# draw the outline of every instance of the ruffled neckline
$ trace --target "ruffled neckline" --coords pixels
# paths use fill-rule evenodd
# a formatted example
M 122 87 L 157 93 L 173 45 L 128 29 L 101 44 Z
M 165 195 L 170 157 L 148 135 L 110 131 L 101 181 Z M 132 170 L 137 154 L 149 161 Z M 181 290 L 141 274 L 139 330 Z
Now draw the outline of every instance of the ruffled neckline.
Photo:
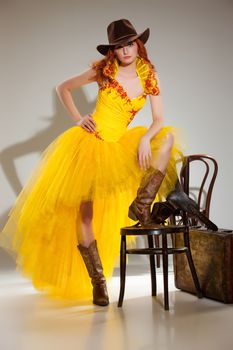
M 135 100 L 141 98 L 146 95 L 145 88 L 145 80 L 147 77 L 149 69 L 149 66 L 143 58 L 137 55 L 136 60 L 136 71 L 141 82 L 143 89 L 143 93 L 136 97 L 132 98 L 130 98 L 125 90 L 118 80 L 115 79 L 116 76 L 119 68 L 119 64 L 116 58 L 114 58 L 113 62 L 108 65 L 104 67 L 103 71 L 104 75 L 112 79 L 117 86 L 122 90 L 129 101 Z
M 133 101 L 144 97 L 148 94 L 153 94 L 157 95 L 159 92 L 159 88 L 157 83 L 157 79 L 155 78 L 154 73 L 148 62 L 140 56 L 136 56 L 136 71 L 140 79 L 143 89 L 144 90 L 142 94 L 134 98 L 130 98 L 127 93 L 123 87 L 115 78 L 119 68 L 119 64 L 116 58 L 111 62 L 103 68 L 103 74 L 108 77 L 112 81 L 111 85 L 115 87 L 119 92 L 123 98 L 124 98 L 129 102 L 133 102 Z
M 115 57 L 113 61 L 114 62 L 109 63 L 109 65 L 105 66 L 103 70 L 104 75 L 114 79 L 118 71 L 119 65 L 118 61 Z M 138 56 L 136 58 L 136 70 L 139 74 L 143 72 L 144 71 L 148 71 L 149 69 L 149 65 L 142 57 Z

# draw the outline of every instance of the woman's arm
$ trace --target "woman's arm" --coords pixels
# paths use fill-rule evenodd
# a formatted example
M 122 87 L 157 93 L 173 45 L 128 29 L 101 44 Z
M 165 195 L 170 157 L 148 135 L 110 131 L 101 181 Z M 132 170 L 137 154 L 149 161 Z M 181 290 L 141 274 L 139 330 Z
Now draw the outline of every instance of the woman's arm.
M 67 110 L 71 117 L 75 122 L 79 122 L 82 118 L 81 114 L 80 113 L 75 105 L 70 91 L 74 89 L 77 89 L 86 84 L 96 81 L 96 74 L 95 69 L 91 68 L 78 75 L 64 81 L 60 84 L 56 86 L 56 91 L 62 103 Z
M 152 123 L 146 132 L 141 138 L 138 148 L 138 159 L 140 167 L 145 169 L 146 170 L 150 165 L 150 161 L 152 157 L 152 154 L 150 145 L 150 141 L 164 125 L 164 114 L 163 103 L 162 99 L 161 92 L 160 82 L 158 77 L 155 72 L 155 74 L 157 81 L 157 85 L 159 88 L 159 94 L 157 95 L 153 95 L 151 94 L 149 95 L 152 113 L 152 117 L 153 121 Z
M 164 124 L 164 111 L 163 102 L 161 94 L 161 88 L 159 79 L 157 75 L 156 76 L 160 93 L 157 95 L 149 95 L 150 102 L 153 122 L 152 123 L 143 137 L 148 139 L 151 140 Z

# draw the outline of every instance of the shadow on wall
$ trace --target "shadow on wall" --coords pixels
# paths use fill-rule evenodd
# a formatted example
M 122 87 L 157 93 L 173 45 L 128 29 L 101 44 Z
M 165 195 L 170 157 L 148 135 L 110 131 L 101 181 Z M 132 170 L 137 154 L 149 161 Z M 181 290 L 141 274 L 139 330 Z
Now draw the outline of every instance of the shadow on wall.
M 55 91 L 53 95 L 55 114 L 51 117 L 42 117 L 39 119 L 49 120 L 50 124 L 44 129 L 40 130 L 30 138 L 26 140 L 10 146 L 4 149 L 1 153 L 1 164 L 3 171 L 5 175 L 8 180 L 10 186 L 17 196 L 22 189 L 22 185 L 17 174 L 17 169 L 15 168 L 14 161 L 17 157 L 21 157 L 30 153 L 37 152 L 42 153 L 44 150 L 56 137 L 67 129 L 75 125 L 72 119 L 67 113 L 58 98 Z M 91 113 L 91 112 L 95 105 L 95 103 L 91 103 L 87 102 L 86 97 L 83 92 L 80 90 L 77 97 L 74 100 L 81 114 Z M 76 103 L 76 99 L 79 101 Z
M 15 166 L 15 159 L 18 157 L 22 157 L 31 153 L 42 153 L 45 149 L 57 136 L 75 125 L 68 113 L 63 106 L 59 99 L 55 89 L 53 92 L 54 110 L 55 112 L 53 116 L 39 118 L 43 120 L 48 120 L 51 122 L 43 129 L 39 130 L 33 135 L 30 138 L 15 144 L 9 146 L 1 151 L 1 163 L 2 169 L 8 181 L 9 185 L 17 197 L 23 188 Z M 96 101 L 88 102 L 85 94 L 83 90 L 79 89 L 73 98 L 76 105 L 81 114 L 84 115 L 88 113 L 92 113 L 95 107 Z M 0 251 L 0 270 L 4 269 L 5 270 L 12 269 L 15 265 L 11 258 L 2 248 Z M 8 213 L 11 208 L 3 213 L 1 213 L 0 220 L 0 228 L 2 229 L 6 222 Z

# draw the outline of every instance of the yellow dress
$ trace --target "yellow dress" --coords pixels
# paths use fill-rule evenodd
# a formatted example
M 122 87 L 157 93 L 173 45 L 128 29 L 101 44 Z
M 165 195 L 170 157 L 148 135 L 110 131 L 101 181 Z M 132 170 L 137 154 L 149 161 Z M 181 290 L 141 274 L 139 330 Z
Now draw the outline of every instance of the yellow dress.
M 49 297 L 59 299 L 83 299 L 90 298 L 92 294 L 92 286 L 85 266 L 77 246 L 78 242 L 77 237 L 81 222 L 79 208 L 82 200 L 93 200 L 93 228 L 103 266 L 105 276 L 109 278 L 118 259 L 120 246 L 120 227 L 136 223 L 128 217 L 128 208 L 135 197 L 141 179 L 145 171 L 140 169 L 137 158 L 137 150 L 140 139 L 147 130 L 145 126 L 138 126 L 128 129 L 127 127 L 135 115 L 144 105 L 148 94 L 159 94 L 157 82 L 147 62 L 142 57 L 137 57 L 136 64 L 137 72 L 144 90 L 143 94 L 131 100 L 124 89 L 114 78 L 119 65 L 115 59 L 113 70 L 106 68 L 105 73 L 111 79 L 103 88 L 99 88 L 95 110 L 91 113 L 97 125 L 95 133 L 90 133 L 78 126 L 71 127 L 54 139 L 43 152 L 39 161 L 26 184 L 18 196 L 8 216 L 8 220 L 0 235 L 0 245 L 12 255 L 16 262 L 16 268 L 26 277 L 30 278 L 35 288 L 44 292 Z M 181 157 L 180 146 L 177 139 L 177 130 L 171 126 L 164 126 L 151 141 L 151 147 L 154 157 L 160 146 L 163 138 L 169 130 L 176 136 L 167 170 L 166 175 L 157 195 L 155 201 L 163 199 L 174 187 L 177 176 L 174 163 Z M 134 244 L 136 238 L 132 237 L 128 242 Z

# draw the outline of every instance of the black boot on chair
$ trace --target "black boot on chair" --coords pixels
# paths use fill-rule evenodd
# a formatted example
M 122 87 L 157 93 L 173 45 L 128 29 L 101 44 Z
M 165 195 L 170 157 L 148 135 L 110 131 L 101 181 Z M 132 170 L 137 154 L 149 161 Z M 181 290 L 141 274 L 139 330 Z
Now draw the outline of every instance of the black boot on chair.
M 177 215 L 180 213 L 180 209 L 175 209 L 173 205 L 172 205 L 166 201 L 162 202 L 155 202 L 152 209 L 151 214 L 151 220 L 156 224 L 165 224 L 166 219 L 168 219 L 173 213 L 173 215 Z
M 177 180 L 174 190 L 170 192 L 166 199 L 167 204 L 171 205 L 169 206 L 170 210 L 173 206 L 173 210 L 177 210 L 180 209 L 198 218 L 201 222 L 205 224 L 207 228 L 211 230 L 216 231 L 218 230 L 218 227 L 201 212 L 199 207 L 197 203 L 193 200 L 184 192 L 179 180 Z

